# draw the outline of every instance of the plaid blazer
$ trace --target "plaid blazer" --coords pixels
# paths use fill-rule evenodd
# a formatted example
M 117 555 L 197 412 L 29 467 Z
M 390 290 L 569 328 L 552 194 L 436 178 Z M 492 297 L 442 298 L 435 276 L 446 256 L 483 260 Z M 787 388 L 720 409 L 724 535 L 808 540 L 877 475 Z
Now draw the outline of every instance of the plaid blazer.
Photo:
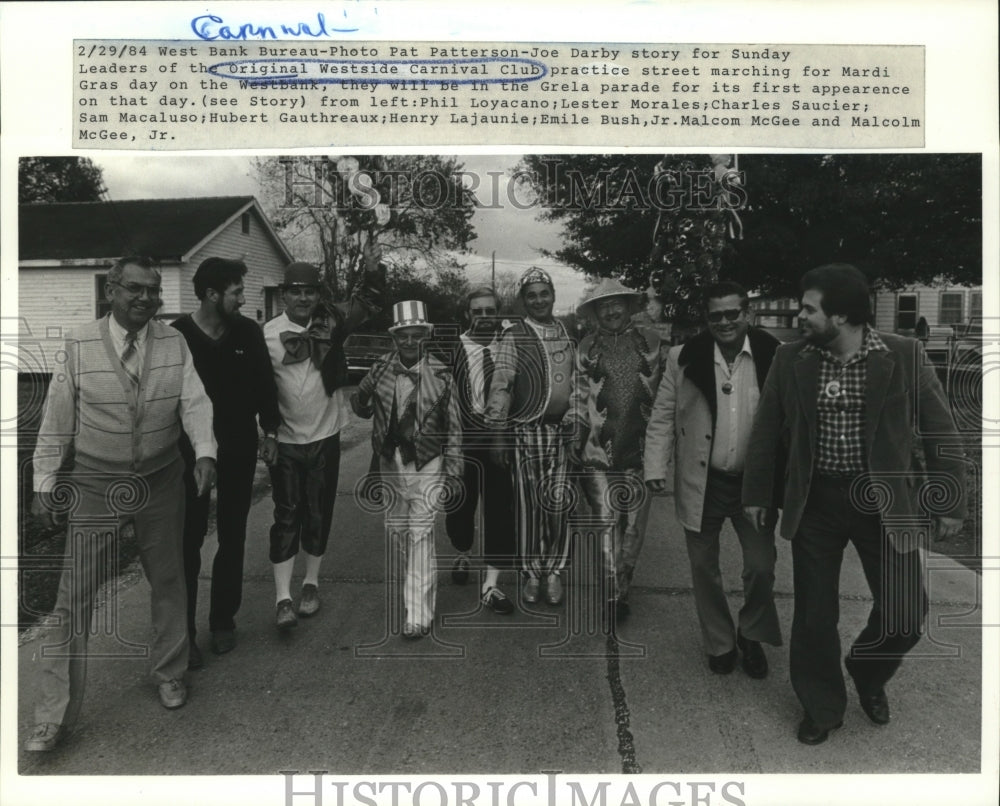
M 458 397 L 450 368 L 432 356 L 427 354 L 420 363 L 416 386 L 416 422 L 413 440 L 416 453 L 415 465 L 418 470 L 436 456 L 443 455 L 443 470 L 446 475 L 461 476 L 463 467 L 462 448 L 462 427 Z M 372 468 L 376 471 L 390 420 L 395 389 L 396 375 L 394 368 L 397 354 L 393 352 L 380 357 L 359 384 L 350 401 L 353 409 L 357 415 L 366 419 L 373 418 L 372 445 L 374 453 Z

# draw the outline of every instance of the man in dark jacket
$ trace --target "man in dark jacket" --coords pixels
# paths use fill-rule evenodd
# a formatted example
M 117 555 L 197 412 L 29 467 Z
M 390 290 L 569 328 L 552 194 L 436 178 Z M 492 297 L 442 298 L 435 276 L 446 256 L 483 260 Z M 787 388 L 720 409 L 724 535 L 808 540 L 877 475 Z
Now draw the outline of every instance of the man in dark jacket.
M 269 466 L 277 456 L 276 434 L 280 421 L 275 383 L 265 342 L 259 326 L 239 313 L 244 301 L 244 276 L 248 269 L 242 261 L 211 256 L 200 264 L 192 280 L 200 305 L 192 314 L 179 317 L 172 325 L 184 335 L 195 365 L 214 407 L 214 432 L 218 443 L 216 516 L 218 547 L 212 567 L 209 620 L 212 652 L 222 655 L 235 647 L 235 616 L 241 604 L 246 529 L 258 454 L 258 419 L 264 435 L 260 453 Z M 204 662 L 196 641 L 195 620 L 202 545 L 207 531 L 210 495 L 198 495 L 193 476 L 194 456 L 186 436 L 180 443 L 186 466 L 185 483 L 184 565 L 188 597 L 189 668 L 200 668 Z
M 784 475 L 781 535 L 793 543 L 794 612 L 790 646 L 790 677 L 805 714 L 798 728 L 798 740 L 811 746 L 826 741 L 830 730 L 840 726 L 846 709 L 846 689 L 840 662 L 838 590 L 843 551 L 850 540 L 858 552 L 874 600 L 871 614 L 844 661 L 867 715 L 876 725 L 889 722 L 889 707 L 884 687 L 918 639 L 928 606 L 918 545 L 931 529 L 933 513 L 938 536 L 947 537 L 960 530 L 965 511 L 964 468 L 956 430 L 944 392 L 918 340 L 876 332 L 871 326 L 870 292 L 864 275 L 852 265 L 832 264 L 807 271 L 801 282 L 800 340 L 779 348 L 764 389 L 747 452 L 742 495 L 748 517 L 759 522 L 779 482 L 774 473 L 775 443 L 786 448 L 788 473 Z M 921 445 L 934 495 L 921 496 L 914 456 Z

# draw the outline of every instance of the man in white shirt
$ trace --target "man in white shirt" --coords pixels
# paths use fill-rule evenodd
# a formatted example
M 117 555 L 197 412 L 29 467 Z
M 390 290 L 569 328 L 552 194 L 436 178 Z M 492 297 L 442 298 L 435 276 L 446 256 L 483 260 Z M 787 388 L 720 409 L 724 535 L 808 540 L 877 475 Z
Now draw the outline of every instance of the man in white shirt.
M 196 460 L 192 475 L 201 494 L 214 484 L 216 445 L 212 429 L 213 411 L 181 333 L 151 319 L 160 306 L 161 275 L 149 258 L 129 257 L 119 260 L 109 272 L 105 292 L 112 309 L 108 316 L 78 328 L 66 346 L 66 363 L 53 373 L 34 457 L 34 511 L 48 526 L 68 519 L 67 558 L 54 611 L 58 619 L 52 642 L 39 652 L 42 698 L 36 709 L 36 728 L 24 747 L 31 752 L 52 750 L 75 724 L 83 698 L 90 617 L 101 570 L 117 548 L 115 542 L 126 519 L 132 521 L 144 572 L 150 583 L 153 637 L 149 653 L 161 703 L 170 709 L 184 705 L 187 694 L 183 678 L 189 661 L 182 542 L 185 501 L 182 481 L 183 465 L 178 446 L 182 425 L 191 442 Z
M 772 508 L 762 528 L 750 522 L 742 512 L 741 493 L 744 460 L 761 389 L 779 342 L 771 334 L 749 326 L 748 296 L 737 283 L 720 282 L 705 291 L 706 330 L 670 351 L 646 432 L 644 479 L 652 492 L 665 492 L 668 465 L 673 461 L 677 517 L 685 531 L 695 602 L 710 670 L 720 675 L 732 672 L 741 651 L 743 670 L 753 678 L 764 678 L 769 670 L 761 643 L 781 645 L 780 627 L 773 598 L 776 509 Z M 735 625 L 729 610 L 719 566 L 720 532 L 725 519 L 729 517 L 742 548 L 744 602 Z
M 277 433 L 278 457 L 270 469 L 275 513 L 270 535 L 270 552 L 276 588 L 276 624 L 282 631 L 297 625 L 297 615 L 310 616 L 319 611 L 319 569 L 328 542 L 338 481 L 340 456 L 340 432 L 347 419 L 347 404 L 343 389 L 347 382 L 347 367 L 342 348 L 344 338 L 378 309 L 376 299 L 382 291 L 382 267 L 367 270 L 365 280 L 366 286 L 346 303 L 322 306 L 320 294 L 321 278 L 319 268 L 307 263 L 295 262 L 286 267 L 282 289 L 285 311 L 264 325 L 264 335 L 276 381 L 281 422 Z M 301 547 L 306 556 L 305 576 L 297 610 L 293 605 L 290 589 L 295 559 Z M 377 255 L 371 249 L 365 256 L 367 266 L 377 265 Z
M 464 464 L 463 476 L 464 492 L 460 505 L 446 515 L 446 528 L 451 544 L 458 552 L 451 572 L 453 582 L 461 585 L 467 582 L 472 565 L 469 556 L 475 538 L 477 507 L 482 517 L 482 548 L 485 567 L 480 592 L 482 604 L 502 616 L 514 612 L 514 604 L 499 586 L 500 569 L 512 568 L 517 557 L 512 473 L 509 467 L 495 462 L 493 450 L 510 440 L 506 428 L 489 425 L 485 419 L 485 410 L 491 388 L 498 345 L 499 305 L 495 291 L 488 287 L 478 287 L 466 296 L 466 316 L 470 328 L 456 338 L 441 341 L 440 347 L 453 371 L 462 424 Z

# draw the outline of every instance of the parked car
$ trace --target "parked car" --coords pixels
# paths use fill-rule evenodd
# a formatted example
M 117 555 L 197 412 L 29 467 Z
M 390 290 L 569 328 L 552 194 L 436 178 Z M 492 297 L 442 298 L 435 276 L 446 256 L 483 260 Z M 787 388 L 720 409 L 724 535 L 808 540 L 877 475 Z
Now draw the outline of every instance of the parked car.
M 782 342 L 790 342 L 798 340 L 800 336 L 798 321 L 799 308 L 785 308 L 781 309 L 765 309 L 754 311 L 752 325 L 768 332 Z
M 349 375 L 352 379 L 357 380 L 364 376 L 379 357 L 393 350 L 394 346 L 392 338 L 387 334 L 352 333 L 344 340 L 344 353 L 347 361 Z
M 983 348 L 983 324 L 981 318 L 975 318 L 965 322 L 939 326 L 928 326 L 925 322 L 916 328 L 916 336 L 924 343 L 926 354 L 934 366 L 949 396 L 955 383 L 962 384 L 965 389 L 980 390 L 975 393 L 981 395 Z

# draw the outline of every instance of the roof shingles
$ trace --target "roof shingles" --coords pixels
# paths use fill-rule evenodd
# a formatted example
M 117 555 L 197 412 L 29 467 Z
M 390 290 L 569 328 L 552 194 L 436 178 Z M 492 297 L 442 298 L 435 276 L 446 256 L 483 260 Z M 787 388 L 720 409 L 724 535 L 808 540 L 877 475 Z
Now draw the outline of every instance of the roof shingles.
M 120 201 L 114 202 L 48 203 L 19 206 L 19 260 L 79 260 L 141 254 L 160 260 L 178 259 L 242 208 L 253 201 L 253 196 L 234 196 Z

